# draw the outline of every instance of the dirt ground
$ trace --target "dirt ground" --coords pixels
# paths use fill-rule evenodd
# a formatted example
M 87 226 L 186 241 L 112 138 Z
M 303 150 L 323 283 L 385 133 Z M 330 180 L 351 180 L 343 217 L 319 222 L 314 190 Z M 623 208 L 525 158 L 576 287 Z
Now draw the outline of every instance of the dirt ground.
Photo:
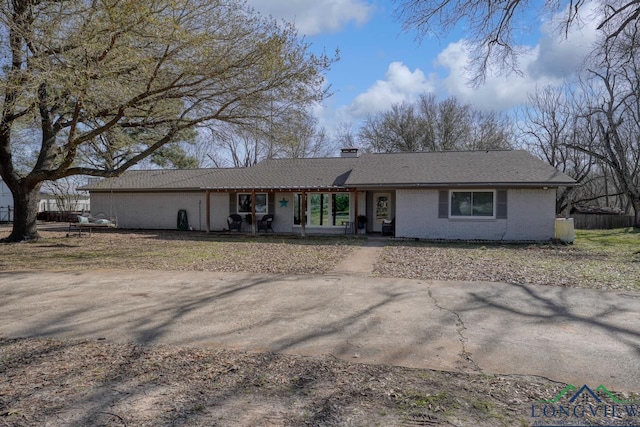
M 22 340 L 0 340 L 0 425 L 11 426 L 423 426 L 530 426 L 532 403 L 558 395 L 565 385 L 534 377 L 479 375 L 352 363 L 337 360 L 265 353 L 250 353 L 157 346 L 153 347 L 119 345 L 96 341 Z

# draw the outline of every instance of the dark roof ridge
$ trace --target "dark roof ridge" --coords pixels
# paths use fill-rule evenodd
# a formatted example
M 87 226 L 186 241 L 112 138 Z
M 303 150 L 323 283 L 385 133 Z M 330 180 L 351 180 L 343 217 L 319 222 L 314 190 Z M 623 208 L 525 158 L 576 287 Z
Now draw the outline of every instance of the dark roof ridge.
M 205 171 L 220 170 L 224 170 L 241 169 L 238 167 L 199 167 L 197 168 L 164 168 L 142 169 L 127 169 L 122 173 L 135 172 L 154 172 L 158 171 L 163 172 L 169 172 L 174 171 L 178 172 Z
M 518 149 L 490 149 L 468 150 L 442 150 L 420 151 L 409 151 L 387 152 L 381 152 L 363 153 L 363 155 L 382 155 L 405 154 L 433 154 L 456 153 L 465 153 L 498 152 L 528 151 L 524 149 L 516 148 Z
M 323 157 L 307 157 L 285 158 L 277 158 L 265 159 L 257 163 L 256 165 L 262 164 L 266 162 L 279 161 L 287 161 L 298 160 L 302 161 L 317 160 L 353 160 L 359 157 L 343 157 L 339 156 L 333 157 L 325 156 Z

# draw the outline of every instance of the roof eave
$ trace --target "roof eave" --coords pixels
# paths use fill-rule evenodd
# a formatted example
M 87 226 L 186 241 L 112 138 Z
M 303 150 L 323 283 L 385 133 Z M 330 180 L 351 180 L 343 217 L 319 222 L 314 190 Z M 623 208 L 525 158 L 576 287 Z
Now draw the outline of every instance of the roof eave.
M 263 186 L 259 187 L 249 186 L 235 186 L 231 187 L 201 187 L 200 190 L 215 192 L 295 192 L 318 192 L 322 191 L 343 192 L 355 191 L 357 189 L 352 186 L 348 187 L 338 186 Z
M 199 191 L 202 189 L 199 187 L 165 188 L 161 187 L 141 187 L 137 188 L 133 187 L 127 188 L 94 188 L 86 189 L 83 191 L 96 192 L 116 193 L 123 192 L 188 192 Z
M 571 182 L 543 182 L 454 182 L 432 183 L 379 183 L 357 184 L 351 184 L 352 187 L 361 188 L 379 188 L 383 187 L 392 188 L 450 188 L 454 187 L 461 188 L 463 187 L 468 188 L 474 187 L 481 188 L 487 187 L 498 188 L 506 188 L 527 187 L 531 188 L 548 187 L 554 188 L 557 187 L 574 186 L 578 184 L 575 181 Z
M 358 189 L 381 188 L 484 188 L 488 187 L 497 188 L 532 188 L 551 187 L 551 188 L 576 186 L 577 182 L 542 182 L 453 182 L 431 183 L 380 183 L 352 184 L 348 186 L 259 186 L 199 187 L 190 187 L 174 188 L 170 187 L 110 188 L 81 188 L 82 191 L 96 192 L 187 192 L 200 191 L 223 192 L 290 192 L 299 191 L 312 192 L 327 191 L 342 192 L 357 191 Z

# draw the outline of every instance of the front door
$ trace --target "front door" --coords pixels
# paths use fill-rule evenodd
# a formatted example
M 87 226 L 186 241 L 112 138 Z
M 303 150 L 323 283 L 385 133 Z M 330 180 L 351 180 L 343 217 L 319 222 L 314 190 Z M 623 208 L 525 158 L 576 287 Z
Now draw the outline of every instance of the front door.
M 373 206 L 374 210 L 373 212 L 374 216 L 373 220 L 372 229 L 373 232 L 382 232 L 382 224 L 385 219 L 391 219 L 392 212 L 391 199 L 391 193 L 373 193 Z

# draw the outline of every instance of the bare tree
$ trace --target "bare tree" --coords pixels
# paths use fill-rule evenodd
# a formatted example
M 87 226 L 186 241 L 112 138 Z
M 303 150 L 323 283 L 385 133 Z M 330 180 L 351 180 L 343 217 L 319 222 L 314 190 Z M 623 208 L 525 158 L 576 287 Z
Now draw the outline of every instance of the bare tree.
M 435 125 L 437 138 L 439 140 L 438 144 L 442 150 L 447 151 L 458 149 L 466 143 L 470 143 L 470 128 L 471 130 L 470 116 L 471 106 L 460 104 L 456 98 L 448 98 L 438 104 L 438 118 Z
M 362 142 L 376 152 L 417 151 L 422 151 L 424 146 L 429 144 L 425 139 L 424 126 L 426 124 L 420 117 L 415 105 L 404 103 L 392 105 L 390 110 L 367 117 L 360 129 L 359 137 Z
M 471 136 L 467 142 L 463 144 L 463 148 L 467 150 L 509 149 L 513 147 L 514 135 L 512 119 L 507 115 L 495 112 L 486 112 L 475 110 L 470 112 L 471 128 Z
M 56 181 L 48 181 L 44 183 L 43 190 L 50 192 L 53 196 L 57 206 L 56 210 L 64 212 L 70 212 L 78 210 L 78 205 L 81 195 L 77 190 L 77 181 L 69 177 Z
M 353 123 L 349 122 L 341 122 L 336 126 L 333 139 L 335 144 L 341 148 L 358 148 L 357 136 Z
M 246 131 L 236 131 L 238 132 L 229 133 L 225 135 L 219 135 L 214 143 L 216 154 L 214 158 L 219 162 L 217 166 L 248 167 L 255 165 L 264 157 L 261 151 L 263 147 L 259 138 L 254 133 Z
M 205 127 L 198 127 L 196 130 L 196 134 L 192 143 L 183 145 L 183 149 L 188 156 L 193 159 L 197 168 L 214 167 L 220 167 L 218 161 L 214 155 L 216 154 L 213 142 L 215 133 L 210 131 Z
M 359 132 L 361 144 L 376 152 L 473 150 L 482 149 L 506 149 L 511 147 L 511 124 L 507 116 L 494 113 L 487 113 L 474 109 L 469 104 L 462 104 L 453 97 L 439 102 L 433 94 L 421 96 L 415 104 L 404 103 L 393 105 L 390 110 L 369 116 L 365 120 Z
M 250 126 L 238 127 L 228 127 L 226 133 L 212 132 L 213 138 L 212 145 L 216 154 L 209 157 L 213 160 L 216 166 L 230 165 L 234 167 L 247 167 L 252 166 L 265 159 L 280 158 L 296 158 L 328 156 L 335 148 L 327 136 L 326 131 L 318 125 L 317 119 L 305 111 L 290 110 L 285 114 L 280 114 L 271 118 L 269 122 L 259 127 Z
M 417 30 L 418 39 L 436 36 L 449 32 L 456 28 L 464 28 L 473 47 L 470 51 L 475 52 L 473 63 L 476 71 L 474 80 L 476 84 L 482 82 L 490 65 L 495 64 L 503 69 L 518 71 L 517 59 L 520 54 L 516 35 L 523 30 L 523 22 L 532 21 L 531 16 L 546 18 L 553 14 L 564 13 L 565 17 L 561 22 L 560 29 L 566 34 L 578 19 L 591 20 L 593 16 L 583 16 L 588 9 L 586 0 L 570 0 L 566 2 L 547 0 L 541 3 L 533 3 L 521 0 L 396 0 L 397 5 L 396 14 L 403 23 L 405 30 Z M 609 41 L 614 41 L 627 27 L 635 25 L 640 15 L 640 0 L 596 0 L 596 13 L 599 18 L 598 27 Z
M 316 118 L 305 112 L 297 111 L 285 123 L 281 123 L 277 128 L 279 131 L 272 134 L 275 138 L 275 146 L 271 157 L 301 158 L 308 157 L 325 157 L 335 150 L 335 146 L 329 139 L 325 129 L 319 126 Z
M 594 188 L 594 161 L 590 155 L 569 146 L 578 143 L 590 134 L 591 128 L 578 129 L 577 111 L 575 110 L 569 85 L 562 87 L 545 86 L 529 96 L 529 105 L 522 109 L 523 117 L 519 122 L 522 142 L 530 151 L 557 169 L 577 180 L 578 187 L 574 189 L 569 187 L 561 188 L 557 193 L 556 209 L 557 213 L 565 212 L 571 208 L 571 203 L 597 199 L 602 193 Z
M 12 192 L 15 204 L 15 219 L 9 241 L 37 238 L 36 218 L 38 194 L 43 182 L 75 175 L 106 177 L 114 176 L 150 156 L 164 145 L 187 140 L 192 129 L 205 124 L 228 123 L 240 125 L 267 121 L 274 101 L 303 107 L 324 98 L 328 93 L 322 86 L 322 74 L 335 59 L 309 54 L 308 45 L 299 39 L 294 29 L 258 15 L 239 0 L 161 0 L 150 2 L 134 0 L 73 1 L 45 0 L 13 0 L 0 7 L 0 43 L 9 60 L 0 72 L 0 94 L 3 98 L 0 113 L 0 175 Z M 24 173 L 17 169 L 13 157 L 19 149 L 16 133 L 23 128 L 36 128 L 39 141 L 30 141 L 37 151 L 36 159 Z
M 582 106 L 581 121 L 594 129 L 593 137 L 586 141 L 567 144 L 568 147 L 584 152 L 609 169 L 618 191 L 624 195 L 635 214 L 635 225 L 640 227 L 640 147 L 638 143 L 640 139 L 640 34 L 636 25 L 629 25 L 618 37 L 617 42 L 612 44 L 605 40 L 595 59 L 594 67 L 586 71 L 588 79 L 583 82 L 582 89 L 585 93 L 586 102 Z

